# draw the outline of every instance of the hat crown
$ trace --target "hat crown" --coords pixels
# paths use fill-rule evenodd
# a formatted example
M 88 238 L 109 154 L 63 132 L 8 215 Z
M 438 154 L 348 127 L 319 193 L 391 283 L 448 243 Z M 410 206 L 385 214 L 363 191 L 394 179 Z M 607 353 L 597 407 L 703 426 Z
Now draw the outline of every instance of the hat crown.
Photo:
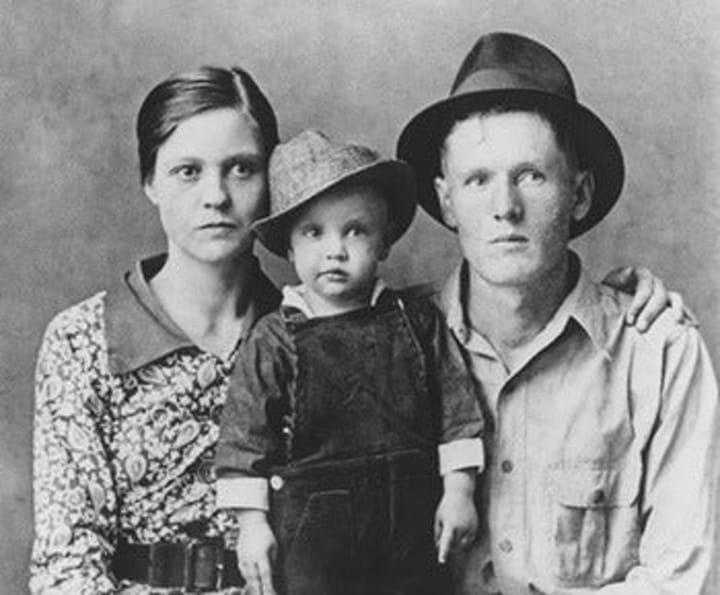
M 381 156 L 373 150 L 360 145 L 336 144 L 320 131 L 314 130 L 305 130 L 289 141 L 277 146 L 271 157 L 268 171 L 270 190 L 270 215 L 284 211 L 319 191 L 357 171 L 381 161 Z
M 463 61 L 451 89 L 451 96 L 463 93 L 499 89 L 524 89 L 544 91 L 576 101 L 575 89 L 569 70 L 555 53 L 545 46 L 529 38 L 517 34 L 502 32 L 496 32 L 481 37 Z

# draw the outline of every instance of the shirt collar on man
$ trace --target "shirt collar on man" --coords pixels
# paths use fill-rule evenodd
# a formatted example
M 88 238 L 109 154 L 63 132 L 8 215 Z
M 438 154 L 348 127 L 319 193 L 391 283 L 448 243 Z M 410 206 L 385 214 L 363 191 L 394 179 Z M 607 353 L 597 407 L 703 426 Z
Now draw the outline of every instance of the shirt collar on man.
M 282 288 L 282 306 L 294 308 L 300 311 L 308 319 L 316 317 L 306 298 L 306 288 L 304 284 L 292 286 L 287 285 Z M 377 303 L 382 293 L 388 286 L 381 278 L 377 278 L 374 285 L 370 300 L 370 306 L 374 307 Z
M 186 335 L 169 317 L 150 288 L 148 281 L 162 268 L 168 256 L 162 254 L 138 262 L 134 268 L 123 275 L 122 281 L 108 291 L 105 298 L 104 314 L 108 351 L 108 364 L 111 374 L 127 373 L 182 348 L 194 347 L 194 343 Z M 276 289 L 260 270 L 256 261 L 253 288 L 253 295 L 248 308 L 248 319 L 253 323 L 261 316 L 277 307 L 278 295 Z M 251 323 L 245 331 L 249 330 Z
M 547 336 L 552 341 L 563 331 L 571 319 L 579 325 L 597 348 L 610 357 L 616 332 L 610 326 L 610 321 L 603 315 L 601 303 L 602 298 L 600 289 L 589 277 L 576 254 L 570 252 L 571 270 L 577 275 L 577 280 L 573 288 L 540 334 L 540 340 Z M 469 274 L 467 261 L 463 261 L 453 270 L 440 293 L 439 299 L 442 310 L 445 312 L 447 325 L 456 337 L 467 349 L 489 357 L 495 357 L 495 351 L 486 339 L 469 325 L 464 306 L 468 294 Z

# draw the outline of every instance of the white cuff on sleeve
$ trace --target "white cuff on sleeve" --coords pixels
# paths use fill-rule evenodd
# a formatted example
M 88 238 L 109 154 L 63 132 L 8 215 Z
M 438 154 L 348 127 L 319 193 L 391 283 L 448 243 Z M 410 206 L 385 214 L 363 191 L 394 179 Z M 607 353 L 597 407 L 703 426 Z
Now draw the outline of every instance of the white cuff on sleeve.
M 238 508 L 257 509 L 266 511 L 269 510 L 269 498 L 268 483 L 267 479 L 260 477 L 232 477 L 228 478 L 220 478 L 216 483 L 216 506 L 223 509 L 234 508 Z
M 483 472 L 484 466 L 484 447 L 481 439 L 477 438 L 466 438 L 438 445 L 439 467 L 440 475 L 444 475 L 449 472 L 467 468 L 477 467 L 477 473 Z

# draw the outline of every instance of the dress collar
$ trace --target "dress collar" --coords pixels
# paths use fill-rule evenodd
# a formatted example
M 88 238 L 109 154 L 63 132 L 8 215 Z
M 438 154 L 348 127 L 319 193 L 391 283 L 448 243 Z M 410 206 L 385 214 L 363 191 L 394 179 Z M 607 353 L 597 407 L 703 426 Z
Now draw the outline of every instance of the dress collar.
M 171 320 L 150 288 L 149 281 L 164 265 L 168 255 L 162 254 L 137 262 L 132 270 L 125 273 L 122 280 L 108 290 L 105 299 L 105 327 L 108 349 L 108 363 L 111 374 L 127 373 L 180 349 L 196 347 L 183 331 Z M 244 330 L 245 335 L 259 317 L 277 307 L 279 299 L 278 291 L 262 272 L 256 260 L 253 293 L 249 303 L 247 316 L 250 323 Z

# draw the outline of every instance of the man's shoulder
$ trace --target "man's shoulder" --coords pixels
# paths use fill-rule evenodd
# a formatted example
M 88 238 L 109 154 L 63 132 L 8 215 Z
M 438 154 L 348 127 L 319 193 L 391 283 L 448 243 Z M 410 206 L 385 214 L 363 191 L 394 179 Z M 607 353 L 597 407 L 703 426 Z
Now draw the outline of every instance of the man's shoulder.
M 636 326 L 625 323 L 625 316 L 633 300 L 633 295 L 599 282 L 592 282 L 595 291 L 597 308 L 605 323 L 611 325 L 613 321 L 622 326 L 624 334 L 630 334 L 641 343 L 663 343 L 672 342 L 689 333 L 694 334 L 699 332 L 698 323 L 694 316 L 685 310 L 680 320 L 668 306 L 655 318 L 647 330 L 640 332 Z

